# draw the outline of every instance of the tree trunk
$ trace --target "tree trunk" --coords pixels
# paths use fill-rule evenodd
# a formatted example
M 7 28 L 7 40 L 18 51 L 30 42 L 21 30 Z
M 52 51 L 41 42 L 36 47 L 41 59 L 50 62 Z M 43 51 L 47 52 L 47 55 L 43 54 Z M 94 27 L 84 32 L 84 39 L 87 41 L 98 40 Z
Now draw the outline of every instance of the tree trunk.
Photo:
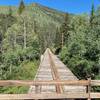
M 24 48 L 26 48 L 26 24 L 24 20 Z
M 16 33 L 13 35 L 15 35 L 14 38 L 14 49 L 12 50 L 15 50 L 16 46 Z
M 3 36 L 1 32 L 0 37 L 0 53 L 4 52 L 3 51 L 2 44 L 3 46 Z
M 12 64 L 10 64 L 10 67 L 9 72 L 11 76 L 12 73 Z
M 64 33 L 62 33 L 62 38 L 61 36 L 62 40 L 62 49 L 64 45 Z

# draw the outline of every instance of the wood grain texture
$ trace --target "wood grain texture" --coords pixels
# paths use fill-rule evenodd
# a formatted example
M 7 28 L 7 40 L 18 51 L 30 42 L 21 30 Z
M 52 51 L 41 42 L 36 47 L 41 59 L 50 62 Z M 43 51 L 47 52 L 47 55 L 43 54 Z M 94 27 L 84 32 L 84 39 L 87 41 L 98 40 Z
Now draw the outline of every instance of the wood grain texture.
M 45 81 L 47 80 L 41 81 L 40 79 L 40 81 L 26 80 L 0 80 L 0 86 L 24 86 L 37 85 L 58 85 L 56 84 L 61 85 L 77 85 L 82 86 L 86 86 L 90 83 L 86 80 L 65 80 L 57 81 L 51 80 Z
M 56 93 L 52 94 L 47 94 L 44 93 L 40 94 L 0 94 L 0 100 L 12 100 L 16 99 L 17 100 L 30 99 L 59 99 L 72 98 L 70 99 L 75 98 L 84 98 L 84 99 L 88 97 L 88 94 L 72 94 L 74 95 L 70 94 L 54 94 Z
M 49 85 L 42 86 L 38 86 L 41 87 L 41 93 L 44 92 L 42 93 L 46 92 L 44 93 L 50 93 L 55 92 L 53 93 L 57 92 L 59 93 L 68 92 L 66 93 L 72 92 L 70 93 L 74 92 L 73 93 L 77 92 L 86 93 L 86 88 L 87 87 L 83 86 L 80 87 L 80 83 L 78 82 L 77 85 L 78 86 L 73 86 L 73 83 L 75 83 L 70 81 L 70 80 L 77 81 L 79 80 L 78 79 L 70 70 L 70 69 L 63 64 L 58 57 L 51 52 L 50 49 L 47 49 L 44 54 L 41 61 L 40 66 L 37 73 L 35 79 L 33 80 L 37 81 L 41 81 L 39 80 L 46 81 L 69 81 L 70 83 L 70 87 L 68 83 L 64 84 L 55 84 L 48 86 Z M 33 86 L 30 87 L 29 92 L 30 93 L 35 93 L 35 87 L 33 83 Z M 88 84 L 88 83 L 89 82 L 85 83 Z M 82 84 L 84 85 L 84 83 Z

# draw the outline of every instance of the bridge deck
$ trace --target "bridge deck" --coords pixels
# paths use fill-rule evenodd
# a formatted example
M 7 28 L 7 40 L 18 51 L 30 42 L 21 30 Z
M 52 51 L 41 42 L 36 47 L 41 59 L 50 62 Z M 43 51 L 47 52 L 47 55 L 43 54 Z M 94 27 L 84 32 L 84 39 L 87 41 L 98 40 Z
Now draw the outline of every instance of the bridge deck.
M 40 66 L 37 73 L 35 78 L 34 80 L 40 81 L 38 80 L 47 81 L 54 80 L 58 81 L 63 80 L 78 80 L 78 78 L 71 72 L 69 68 L 64 65 L 59 59 L 59 58 L 50 51 L 50 49 L 47 49 L 44 54 L 43 57 L 42 62 L 41 60 Z M 29 90 L 29 93 L 86 93 L 86 87 L 84 86 L 75 86 L 63 85 L 65 86 L 58 85 L 54 86 L 56 85 L 49 85 L 47 86 L 31 86 Z

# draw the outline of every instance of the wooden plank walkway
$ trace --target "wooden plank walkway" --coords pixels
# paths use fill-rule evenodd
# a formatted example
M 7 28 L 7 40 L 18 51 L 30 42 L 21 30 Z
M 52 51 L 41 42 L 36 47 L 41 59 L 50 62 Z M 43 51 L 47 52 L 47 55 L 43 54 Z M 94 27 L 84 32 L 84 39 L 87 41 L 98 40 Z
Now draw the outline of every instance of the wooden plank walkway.
M 78 80 L 78 78 L 71 72 L 69 68 L 64 65 L 57 56 L 52 53 L 49 48 L 45 51 L 45 52 L 43 56 L 43 60 L 42 58 L 38 71 L 34 80 L 37 81 L 50 81 L 54 80 L 56 81 L 73 80 Z M 41 85 L 34 86 L 35 85 L 31 86 L 28 92 L 29 94 L 32 93 L 86 93 L 86 88 L 85 86 L 81 86 L 63 85 L 64 86 L 60 85 L 45 85 L 41 86 Z

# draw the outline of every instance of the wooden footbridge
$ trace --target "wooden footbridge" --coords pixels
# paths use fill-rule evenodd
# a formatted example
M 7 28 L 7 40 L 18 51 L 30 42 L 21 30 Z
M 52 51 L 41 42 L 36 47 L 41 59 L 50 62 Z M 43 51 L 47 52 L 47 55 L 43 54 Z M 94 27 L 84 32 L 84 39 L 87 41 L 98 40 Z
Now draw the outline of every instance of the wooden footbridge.
M 0 94 L 0 100 L 12 100 L 33 99 L 67 99 L 67 100 L 72 99 L 86 99 L 90 100 L 94 98 L 96 98 L 100 99 L 100 93 L 91 92 L 91 87 L 94 86 L 100 86 L 100 80 L 90 80 L 92 79 L 84 80 L 78 80 L 78 78 L 71 72 L 69 68 L 64 65 L 59 59 L 59 58 L 50 51 L 50 49 L 47 49 L 41 59 L 40 65 L 34 80 L 29 80 L 25 81 L 19 80 L 5 80 L 7 81 L 1 80 L 0 82 L 0 86 L 30 86 L 29 90 L 27 94 Z
M 78 80 L 76 76 L 74 76 L 72 72 L 56 57 L 50 50 L 51 49 L 47 49 L 43 56 L 39 69 L 35 78 L 35 81 L 58 81 L 73 80 Z M 53 85 L 49 86 L 43 85 L 45 86 L 37 86 L 37 88 L 34 87 L 36 86 L 31 86 L 29 90 L 29 93 L 38 93 L 36 92 L 41 93 L 63 93 L 67 92 L 68 93 L 70 92 L 73 93 L 71 92 L 75 93 L 77 92 L 82 93 L 86 92 L 86 87 L 80 86 L 69 86 L 63 85 L 65 86 L 57 85 Z

